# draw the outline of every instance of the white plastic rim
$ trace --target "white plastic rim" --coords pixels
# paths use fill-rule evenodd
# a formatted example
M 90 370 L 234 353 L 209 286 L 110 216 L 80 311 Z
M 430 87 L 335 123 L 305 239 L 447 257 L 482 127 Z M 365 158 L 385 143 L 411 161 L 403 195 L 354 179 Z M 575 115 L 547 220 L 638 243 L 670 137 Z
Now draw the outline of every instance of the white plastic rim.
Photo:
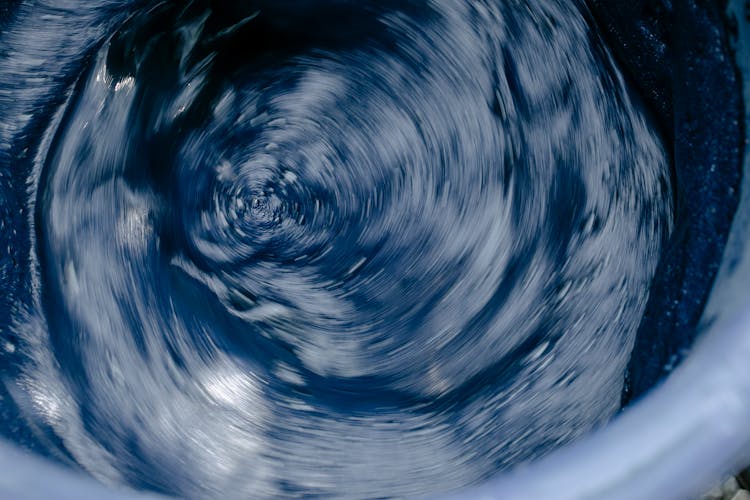
M 605 427 L 575 443 L 554 452 L 545 458 L 500 475 L 478 487 L 460 492 L 447 498 L 473 499 L 640 500 L 678 500 L 697 498 L 724 477 L 750 464 L 750 241 L 750 153 L 746 152 L 742 197 L 719 274 L 705 314 L 715 320 L 696 344 L 687 358 L 664 383 Z M 156 498 L 150 495 L 109 487 L 21 450 L 11 443 L 0 441 L 0 498 L 25 499 L 65 499 L 88 500 Z M 750 108 L 750 24 L 745 18 L 743 0 L 730 0 L 729 9 L 739 21 L 737 59 L 743 73 L 746 108 Z M 746 130 L 750 130 L 750 122 L 746 117 Z

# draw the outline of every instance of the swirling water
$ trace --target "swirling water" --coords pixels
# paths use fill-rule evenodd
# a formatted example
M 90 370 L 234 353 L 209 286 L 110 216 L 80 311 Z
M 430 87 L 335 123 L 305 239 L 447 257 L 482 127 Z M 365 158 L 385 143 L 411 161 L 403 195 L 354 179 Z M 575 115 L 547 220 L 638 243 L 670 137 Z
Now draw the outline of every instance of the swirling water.
M 6 79 L 0 145 L 5 151 L 35 130 L 45 130 L 29 157 L 28 199 L 30 304 L 15 311 L 5 361 L 19 368 L 5 380 L 25 421 L 50 453 L 103 481 L 191 497 L 382 497 L 433 494 L 477 483 L 499 471 L 540 456 L 608 421 L 618 409 L 624 373 L 659 255 L 671 227 L 669 166 L 661 140 L 599 39 L 583 3 L 560 0 L 517 0 L 348 2 L 344 0 L 140 3 L 48 0 L 24 3 L 0 36 L 0 73 Z M 50 105 L 52 94 L 65 96 L 59 107 Z

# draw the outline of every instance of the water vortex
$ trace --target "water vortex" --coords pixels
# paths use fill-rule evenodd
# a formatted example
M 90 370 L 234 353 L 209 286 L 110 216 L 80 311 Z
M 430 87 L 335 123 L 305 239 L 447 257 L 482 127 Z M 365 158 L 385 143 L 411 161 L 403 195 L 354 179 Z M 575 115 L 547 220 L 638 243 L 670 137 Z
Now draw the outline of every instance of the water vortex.
M 619 408 L 624 372 L 661 250 L 672 226 L 668 161 L 660 139 L 592 27 L 585 7 L 578 2 L 509 0 L 350 3 L 340 0 L 227 3 L 198 1 L 152 5 L 71 1 L 70 11 L 53 10 L 43 41 L 55 47 L 44 84 L 66 85 L 65 102 L 49 111 L 29 182 L 31 301 L 14 315 L 12 355 L 18 370 L 11 393 L 41 448 L 105 481 L 190 497 L 382 497 L 433 494 L 472 484 L 508 467 L 539 456 L 607 421 Z M 48 90 L 41 84 L 20 98 L 14 117 L 20 118 L 24 103 L 40 103 Z M 30 65 L 33 53 L 9 53 L 2 64 Z M 14 32 L 18 48 L 35 33 L 32 20 Z M 22 119 L 0 141 L 22 134 Z

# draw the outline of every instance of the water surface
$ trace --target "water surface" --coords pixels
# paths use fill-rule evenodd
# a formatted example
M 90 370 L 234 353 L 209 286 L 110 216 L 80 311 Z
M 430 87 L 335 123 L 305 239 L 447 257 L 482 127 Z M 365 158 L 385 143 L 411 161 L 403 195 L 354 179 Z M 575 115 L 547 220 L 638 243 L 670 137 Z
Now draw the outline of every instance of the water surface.
M 477 483 L 499 471 L 542 455 L 606 422 L 619 408 L 624 375 L 660 252 L 671 228 L 671 186 L 663 144 L 577 1 L 347 2 L 342 0 L 227 3 L 194 1 L 156 4 L 50 0 L 41 4 L 23 3 L 0 36 L 0 96 L 6 111 L 0 122 L 0 153 L 13 156 L 28 183 L 14 192 L 29 234 L 14 248 L 27 294 L 15 302 L 5 334 L 5 384 L 29 444 L 104 481 L 190 497 L 384 497 L 434 494 Z

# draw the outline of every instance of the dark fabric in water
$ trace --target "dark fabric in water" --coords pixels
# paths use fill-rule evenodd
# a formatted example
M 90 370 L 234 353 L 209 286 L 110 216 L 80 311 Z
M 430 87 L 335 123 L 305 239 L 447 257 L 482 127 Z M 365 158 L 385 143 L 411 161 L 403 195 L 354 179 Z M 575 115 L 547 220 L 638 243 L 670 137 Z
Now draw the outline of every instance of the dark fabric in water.
M 719 267 L 739 197 L 744 145 L 744 107 L 741 84 L 731 48 L 732 21 L 725 18 L 723 2 L 689 1 L 685 2 L 592 0 L 592 8 L 615 53 L 627 68 L 627 72 L 655 111 L 663 129 L 672 142 L 676 213 L 674 234 L 660 261 L 643 321 L 640 327 L 629 365 L 623 400 L 625 406 L 642 396 L 680 363 L 701 331 L 701 316 Z

